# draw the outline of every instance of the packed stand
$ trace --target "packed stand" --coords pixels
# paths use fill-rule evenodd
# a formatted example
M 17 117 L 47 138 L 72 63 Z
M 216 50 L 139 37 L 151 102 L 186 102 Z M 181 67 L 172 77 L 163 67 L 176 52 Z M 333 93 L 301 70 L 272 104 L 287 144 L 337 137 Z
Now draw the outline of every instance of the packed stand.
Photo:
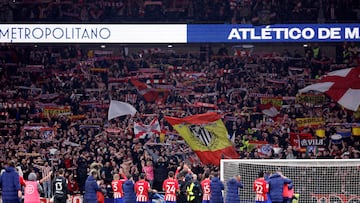
M 218 50 L 206 49 L 205 53 L 179 53 L 157 49 L 144 50 L 138 53 L 128 53 L 124 47 L 115 50 L 91 50 L 73 46 L 37 47 L 5 45 L 1 46 L 1 78 L 0 82 L 1 94 L 0 153 L 2 169 L 6 160 L 17 159 L 21 175 L 26 179 L 31 172 L 36 172 L 39 178 L 46 177 L 51 169 L 65 168 L 71 194 L 84 191 L 84 185 L 90 169 L 98 170 L 105 189 L 112 179 L 114 173 L 132 174 L 136 179 L 140 173 L 146 172 L 147 178 L 157 190 L 161 190 L 162 181 L 166 179 L 168 171 L 174 171 L 186 161 L 194 173 L 201 174 L 205 171 L 218 170 L 215 166 L 203 166 L 188 146 L 164 119 L 164 115 L 179 117 L 198 114 L 210 111 L 216 111 L 224 115 L 223 120 L 239 154 L 239 158 L 278 158 L 282 159 L 305 158 L 360 158 L 359 137 L 354 136 L 346 137 L 340 142 L 332 142 L 331 135 L 348 127 L 335 124 L 360 122 L 357 114 L 345 110 L 328 98 L 320 104 L 298 103 L 295 98 L 298 90 L 330 70 L 360 65 L 358 44 L 344 44 L 336 59 L 328 57 L 322 54 L 320 45 L 315 44 L 307 48 L 305 56 L 285 50 L 281 53 L 264 53 L 239 50 L 223 46 Z M 325 131 L 325 146 L 323 150 L 309 152 L 301 151 L 291 144 L 290 132 L 309 133 L 315 137 L 315 128 L 308 127 L 298 128 L 295 118 L 322 117 L 326 120 Z M 133 130 L 134 122 L 150 123 L 154 118 L 158 118 L 162 129 L 167 133 L 163 141 L 158 136 L 146 137 L 142 139 L 135 138 Z M 134 117 L 124 116 L 108 121 L 107 114 L 110 99 L 128 102 L 135 106 L 138 112 Z M 280 112 L 280 120 L 264 115 L 259 107 L 261 103 L 261 97 L 282 97 Z M 157 89 L 155 98 L 151 101 L 140 94 L 130 77 Z M 260 141 L 273 146 L 269 152 L 265 153 L 255 146 Z M 51 187 L 44 187 L 45 196 L 51 196 Z
M 318 1 L 300 0 L 296 1 L 282 0 L 229 0 L 225 1 L 219 0 L 208 1 L 210 0 L 192 1 L 186 0 L 154 1 L 150 0 L 146 1 L 142 0 L 100 1 L 91 0 L 63 1 L 24 0 L 10 1 L 6 0 L 1 2 L 0 7 L 1 13 L 0 17 L 3 22 L 109 22 L 115 22 L 119 23 L 130 22 L 175 22 L 198 23 L 238 23 L 263 24 L 286 23 L 353 23 L 358 22 L 360 13 L 359 2 L 355 0 L 326 0 Z

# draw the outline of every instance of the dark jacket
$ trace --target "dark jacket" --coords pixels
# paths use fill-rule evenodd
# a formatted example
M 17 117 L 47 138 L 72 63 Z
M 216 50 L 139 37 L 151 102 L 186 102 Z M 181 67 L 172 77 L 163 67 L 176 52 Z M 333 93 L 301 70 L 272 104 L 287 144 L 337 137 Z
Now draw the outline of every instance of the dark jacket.
M 101 190 L 94 177 L 90 175 L 87 179 L 85 183 L 85 191 L 84 198 L 86 201 L 87 202 L 93 202 L 93 201 L 97 202 L 97 191 L 99 191 Z
M 157 162 L 155 165 L 154 176 L 156 181 L 158 181 L 162 183 L 163 183 L 164 180 L 167 179 L 167 175 L 169 170 L 168 169 L 168 163 L 166 162 Z
M 230 178 L 227 183 L 226 200 L 225 202 L 228 203 L 236 203 L 240 202 L 240 199 L 238 191 L 239 188 L 243 188 L 243 187 L 242 183 L 234 178 Z
M 211 192 L 210 202 L 213 203 L 223 203 L 222 189 L 223 191 L 224 189 L 224 185 L 220 180 L 219 178 L 215 177 L 214 176 L 211 180 L 210 184 Z
M 182 203 L 187 201 L 187 197 L 186 190 L 187 182 L 183 180 L 179 179 L 181 180 L 178 180 L 179 187 L 180 189 L 180 193 L 178 195 L 177 201 L 178 203 Z
M 269 182 L 269 192 L 271 200 L 276 203 L 279 202 L 283 202 L 283 190 L 284 184 L 292 184 L 292 182 L 291 180 L 287 178 L 283 178 L 282 176 L 277 173 L 275 173 L 269 177 L 268 184 Z
M 21 188 L 20 185 L 19 176 L 14 167 L 8 167 L 4 170 L 6 171 L 1 175 L 0 180 L 0 185 L 2 189 L 2 199 L 5 200 L 14 200 L 14 202 L 20 201 L 19 200 L 18 196 L 18 192 Z
M 124 199 L 124 203 L 131 203 L 136 202 L 136 195 L 134 189 L 134 184 L 132 180 L 126 180 L 123 185 L 124 198 L 122 199 Z

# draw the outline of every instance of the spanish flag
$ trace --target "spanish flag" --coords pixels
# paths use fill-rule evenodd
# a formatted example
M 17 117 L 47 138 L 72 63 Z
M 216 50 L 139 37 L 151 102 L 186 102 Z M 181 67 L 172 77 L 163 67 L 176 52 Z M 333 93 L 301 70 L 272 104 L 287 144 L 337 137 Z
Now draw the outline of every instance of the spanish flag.
M 195 115 L 183 118 L 165 117 L 165 118 L 183 138 L 185 141 L 197 155 L 203 164 L 207 164 L 220 165 L 220 158 L 238 158 L 239 156 L 231 142 L 228 137 L 228 133 L 226 128 L 224 124 L 221 119 L 221 116 L 214 112 L 210 112 L 208 113 Z

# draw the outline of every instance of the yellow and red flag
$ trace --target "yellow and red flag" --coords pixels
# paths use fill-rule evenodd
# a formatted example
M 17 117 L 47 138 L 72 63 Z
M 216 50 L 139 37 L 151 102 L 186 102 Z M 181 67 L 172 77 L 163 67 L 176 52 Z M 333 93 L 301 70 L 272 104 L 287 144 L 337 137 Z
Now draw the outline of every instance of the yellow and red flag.
M 221 116 L 214 112 L 208 112 L 210 113 L 201 114 L 190 116 L 184 118 L 166 117 L 165 118 L 183 138 L 190 147 L 197 155 L 203 164 L 207 164 L 220 165 L 220 158 L 238 158 L 239 156 L 231 142 L 228 137 L 228 133 L 226 128 L 224 124 L 221 119 Z

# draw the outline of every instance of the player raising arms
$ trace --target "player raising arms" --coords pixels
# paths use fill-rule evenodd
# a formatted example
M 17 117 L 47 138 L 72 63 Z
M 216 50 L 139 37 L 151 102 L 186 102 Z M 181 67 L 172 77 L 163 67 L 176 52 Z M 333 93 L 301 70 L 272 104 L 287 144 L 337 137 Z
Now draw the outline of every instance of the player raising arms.
M 210 203 L 210 194 L 211 196 L 210 181 L 211 183 L 209 176 L 210 178 L 210 174 L 209 173 L 205 173 L 204 176 L 204 180 L 202 180 L 201 185 L 203 193 L 202 203 Z
M 149 200 L 149 192 L 156 192 L 156 190 L 152 190 L 148 181 L 145 180 L 145 174 L 143 173 L 141 173 L 139 177 L 139 180 L 135 183 L 134 187 L 136 195 L 136 203 L 147 203 Z
M 255 193 L 255 199 L 256 203 L 265 203 L 267 199 L 268 185 L 264 178 L 264 172 L 262 171 L 260 171 L 258 175 L 258 178 L 254 181 L 253 188 L 253 189 Z
M 174 177 L 174 173 L 173 171 L 169 171 L 168 174 L 168 179 L 164 180 L 163 185 L 163 189 L 165 192 L 165 198 L 164 198 L 166 203 L 176 203 L 177 199 L 177 194 L 179 191 L 179 186 L 178 182 Z
M 113 197 L 114 199 L 114 203 L 121 203 L 125 202 L 123 200 L 124 193 L 123 195 L 123 189 L 122 187 L 124 182 L 127 180 L 125 176 L 121 173 L 121 177 L 122 175 L 123 177 L 121 180 L 119 174 L 114 174 L 113 179 L 114 179 L 111 183 L 112 189 L 114 193 Z

